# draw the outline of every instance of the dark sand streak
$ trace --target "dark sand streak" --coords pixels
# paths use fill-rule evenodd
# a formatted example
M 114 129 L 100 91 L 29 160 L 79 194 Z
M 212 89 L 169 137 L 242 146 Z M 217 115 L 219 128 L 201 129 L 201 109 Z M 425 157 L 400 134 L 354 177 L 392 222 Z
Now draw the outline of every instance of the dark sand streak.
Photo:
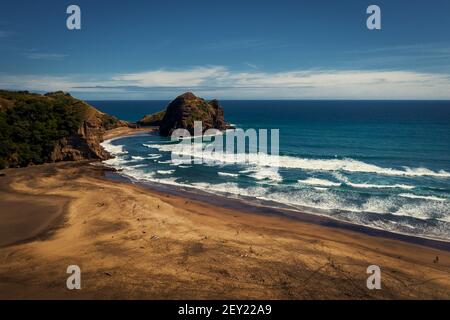
M 28 241 L 47 236 L 62 223 L 68 199 L 60 196 L 34 195 L 24 194 L 10 190 L 8 184 L 10 179 L 6 176 L 0 177 L 0 197 L 2 201 L 0 208 L 0 247 L 3 247 Z

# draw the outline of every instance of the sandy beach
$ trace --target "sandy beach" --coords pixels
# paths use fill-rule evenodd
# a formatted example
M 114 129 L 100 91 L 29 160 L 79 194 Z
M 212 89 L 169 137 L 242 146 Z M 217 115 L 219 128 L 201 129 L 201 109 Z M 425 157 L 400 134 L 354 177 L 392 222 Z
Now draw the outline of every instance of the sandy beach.
M 18 169 L 3 170 L 0 180 L 0 299 L 9 299 L 235 299 L 450 299 L 450 252 L 410 243 L 286 218 L 228 209 L 175 195 L 166 194 L 126 182 L 111 181 L 105 178 L 105 168 L 98 163 L 82 162 L 64 162 Z M 69 265 L 79 265 L 82 273 L 82 289 L 71 291 L 66 288 L 66 270 Z M 380 266 L 382 273 L 382 290 L 370 290 L 366 288 L 367 267 L 373 264 Z M 122 132 L 110 133 L 108 138 L 133 132 L 128 129 Z
M 143 133 L 147 133 L 152 132 L 156 130 L 154 127 L 143 127 L 139 128 L 121 127 L 117 127 L 119 128 L 112 129 L 105 132 L 104 137 L 103 135 L 104 140 L 112 139 L 116 137 L 131 135 L 133 135 Z

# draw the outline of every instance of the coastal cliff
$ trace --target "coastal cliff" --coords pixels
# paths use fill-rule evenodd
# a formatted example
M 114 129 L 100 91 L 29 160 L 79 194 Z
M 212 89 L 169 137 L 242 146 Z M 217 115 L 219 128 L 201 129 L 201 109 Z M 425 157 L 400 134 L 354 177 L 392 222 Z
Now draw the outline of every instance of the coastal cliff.
M 50 93 L 43 95 L 26 92 L 14 92 L 0 90 L 0 168 L 11 167 L 20 167 L 48 162 L 69 161 L 88 159 L 107 159 L 110 155 L 99 145 L 103 140 L 103 135 L 106 130 L 128 125 L 128 123 L 101 112 L 84 102 L 74 98 L 67 93 L 61 92 Z
M 146 116 L 137 123 L 140 125 L 155 126 L 159 126 L 159 133 L 163 136 L 169 136 L 174 130 L 179 128 L 186 129 L 192 134 L 194 130 L 194 121 L 202 121 L 203 131 L 213 128 L 221 130 L 224 130 L 230 127 L 224 120 L 224 111 L 217 100 L 207 101 L 194 95 L 192 92 L 186 92 L 173 100 L 168 106 L 165 111 L 161 111 L 155 114 Z

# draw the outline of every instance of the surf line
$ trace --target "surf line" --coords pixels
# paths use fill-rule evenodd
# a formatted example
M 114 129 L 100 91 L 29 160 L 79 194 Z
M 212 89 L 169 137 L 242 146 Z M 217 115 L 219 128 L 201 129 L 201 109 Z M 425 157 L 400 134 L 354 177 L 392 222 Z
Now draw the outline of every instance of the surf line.
M 226 129 L 224 133 L 217 129 L 208 129 L 204 131 L 202 121 L 194 121 L 193 136 L 189 130 L 182 128 L 177 129 L 172 132 L 171 137 L 171 142 L 178 142 L 178 148 L 172 152 L 172 162 L 181 163 L 191 162 L 193 164 L 214 164 L 224 160 L 228 163 L 240 164 L 249 162 L 250 156 L 256 155 L 259 162 L 263 165 L 267 158 L 263 155 L 270 155 L 277 159 L 279 155 L 279 129 L 257 129 L 250 128 L 245 130 L 241 129 Z M 205 147 L 202 143 L 206 143 Z

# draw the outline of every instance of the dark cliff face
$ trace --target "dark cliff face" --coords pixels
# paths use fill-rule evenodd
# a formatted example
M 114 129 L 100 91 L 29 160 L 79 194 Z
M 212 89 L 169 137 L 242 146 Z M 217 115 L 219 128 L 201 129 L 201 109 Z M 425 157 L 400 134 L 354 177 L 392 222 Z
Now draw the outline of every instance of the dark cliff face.
M 77 131 L 56 141 L 55 146 L 50 156 L 50 162 L 67 161 L 75 161 L 87 159 L 92 159 L 105 160 L 110 157 L 109 153 L 104 150 L 100 145 L 103 140 L 103 135 L 105 131 L 105 127 L 103 126 L 101 116 L 94 114 L 82 121 Z
M 99 145 L 103 140 L 103 134 L 106 130 L 121 126 L 125 126 L 128 124 L 109 115 L 103 113 L 91 106 L 62 92 L 51 93 L 44 95 L 34 94 L 26 92 L 0 91 L 0 168 L 7 167 L 17 167 L 48 162 L 69 161 L 88 159 L 107 159 L 110 155 Z
M 159 131 L 162 136 L 169 136 L 176 129 L 182 128 L 188 130 L 192 135 L 194 131 L 194 121 L 202 121 L 203 131 L 213 128 L 223 130 L 227 128 L 228 126 L 224 119 L 224 112 L 216 99 L 208 102 L 203 99 L 196 96 L 190 91 L 179 96 L 169 104 L 162 119 L 159 124 Z

